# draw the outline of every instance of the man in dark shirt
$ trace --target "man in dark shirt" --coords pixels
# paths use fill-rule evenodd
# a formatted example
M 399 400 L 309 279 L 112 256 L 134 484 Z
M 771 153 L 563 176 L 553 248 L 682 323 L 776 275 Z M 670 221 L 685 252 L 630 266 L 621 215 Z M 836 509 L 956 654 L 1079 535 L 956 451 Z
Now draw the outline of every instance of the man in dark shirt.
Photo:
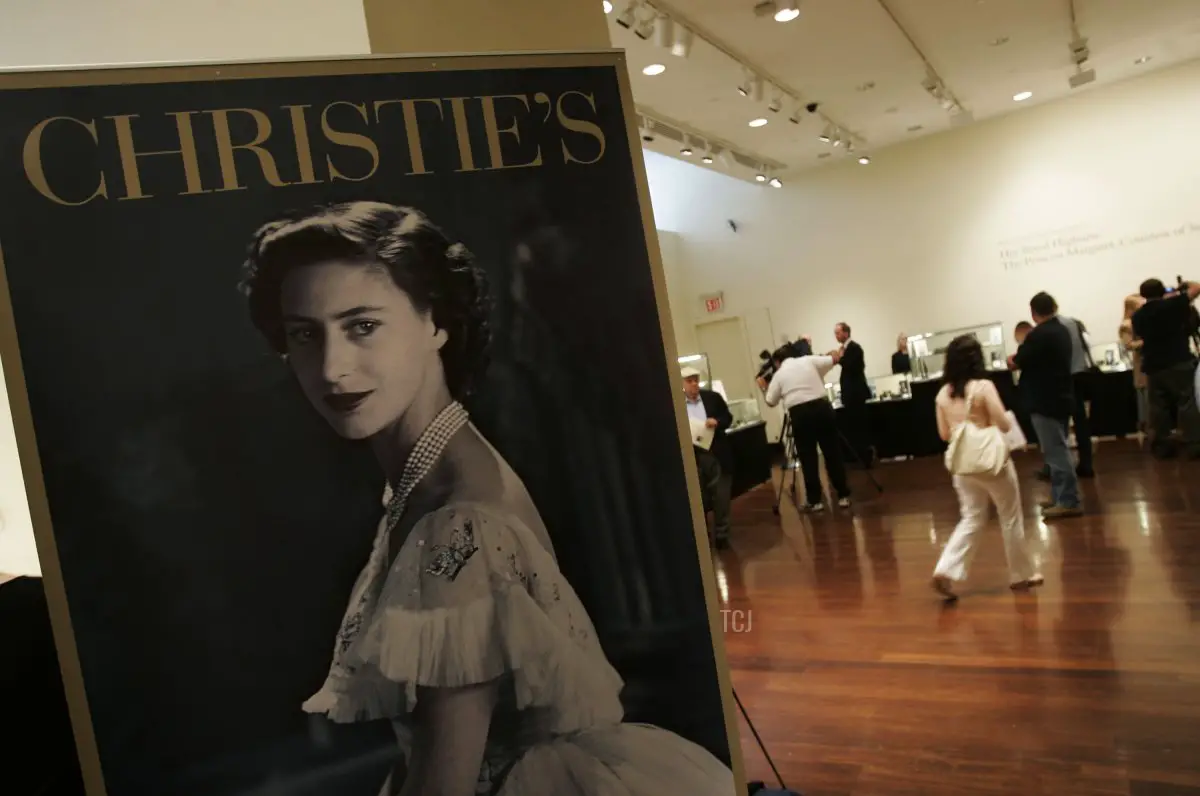
M 1036 326 L 1029 331 L 1016 353 L 1009 360 L 1010 368 L 1021 369 L 1021 393 L 1027 404 L 1037 441 L 1051 476 L 1051 500 L 1042 504 L 1044 520 L 1082 515 L 1077 476 L 1067 437 L 1068 424 L 1074 407 L 1072 368 L 1072 337 L 1065 325 L 1058 320 L 1058 305 L 1052 296 L 1043 292 L 1032 297 L 1030 304 L 1032 318 Z
M 898 338 L 896 352 L 892 354 L 891 363 L 892 372 L 894 375 L 899 374 L 907 374 L 911 373 L 911 358 L 909 352 L 909 346 L 907 336 L 902 333 Z
M 835 338 L 840 346 L 839 353 L 840 377 L 839 381 L 846 440 L 859 466 L 870 469 L 873 457 L 866 404 L 872 395 L 865 373 L 865 356 L 862 346 L 852 339 L 850 326 L 842 321 L 835 325 Z
M 1184 446 L 1189 458 L 1200 458 L 1200 422 L 1193 380 L 1197 364 L 1190 348 L 1190 337 L 1194 329 L 1195 318 L 1192 303 L 1200 293 L 1200 283 L 1186 283 L 1177 291 L 1168 295 L 1164 283 L 1157 279 L 1149 279 L 1141 285 L 1140 294 L 1147 302 L 1131 316 L 1134 336 L 1142 341 L 1142 370 L 1147 375 L 1150 409 L 1151 449 L 1155 456 L 1163 458 L 1173 455 L 1176 451 L 1170 440 L 1172 414 L 1176 414 Z

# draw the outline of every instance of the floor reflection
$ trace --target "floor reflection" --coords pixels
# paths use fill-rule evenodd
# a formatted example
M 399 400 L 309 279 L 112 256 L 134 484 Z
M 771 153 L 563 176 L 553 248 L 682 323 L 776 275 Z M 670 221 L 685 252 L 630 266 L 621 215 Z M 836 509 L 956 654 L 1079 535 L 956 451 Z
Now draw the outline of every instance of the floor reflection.
M 927 587 L 933 564 L 957 520 L 957 503 L 938 458 L 883 466 L 876 473 L 886 488 L 881 498 L 851 511 L 801 517 L 785 502 L 778 518 L 771 511 L 775 495 L 768 486 L 737 501 L 733 549 L 719 554 L 718 571 L 730 606 L 754 606 L 753 631 L 725 634 L 734 684 L 791 788 L 814 794 L 1107 794 L 1200 793 L 1200 737 L 1200 521 L 1195 513 L 1200 463 L 1156 464 L 1130 443 L 1108 443 L 1097 452 L 1098 477 L 1083 485 L 1090 516 L 1048 526 L 1035 519 L 1044 487 L 1032 479 L 1035 457 L 1019 457 L 1029 537 L 1041 546 L 1046 586 L 1026 594 L 1009 590 L 998 526 L 994 519 L 972 565 L 970 582 L 960 603 L 946 608 Z M 751 735 L 742 732 L 748 771 L 753 779 L 772 779 Z

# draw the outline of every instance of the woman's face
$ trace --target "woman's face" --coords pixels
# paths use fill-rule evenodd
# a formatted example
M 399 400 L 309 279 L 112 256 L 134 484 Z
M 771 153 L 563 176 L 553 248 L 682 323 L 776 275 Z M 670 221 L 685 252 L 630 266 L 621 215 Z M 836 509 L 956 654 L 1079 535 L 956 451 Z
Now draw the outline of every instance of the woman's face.
M 419 313 L 405 292 L 399 289 L 383 267 L 351 262 L 333 261 L 295 269 L 286 277 L 281 290 L 281 306 L 287 343 L 288 360 L 310 402 L 340 435 L 352 439 L 366 439 L 398 420 L 409 408 L 427 380 L 441 373 L 439 351 L 446 339 L 445 333 L 435 328 L 428 314 Z

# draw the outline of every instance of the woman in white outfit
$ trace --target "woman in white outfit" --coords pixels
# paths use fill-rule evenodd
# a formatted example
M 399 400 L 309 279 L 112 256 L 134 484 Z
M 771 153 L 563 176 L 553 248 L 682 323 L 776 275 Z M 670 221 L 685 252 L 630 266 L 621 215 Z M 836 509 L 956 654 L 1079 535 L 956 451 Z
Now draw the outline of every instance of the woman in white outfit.
M 251 243 L 243 285 L 254 324 L 288 363 L 301 390 L 338 435 L 370 445 L 388 482 L 374 548 L 351 594 L 325 683 L 302 708 L 342 723 L 390 719 L 406 764 L 404 781 L 380 785 L 403 796 L 657 796 L 732 796 L 735 782 L 729 768 L 700 746 L 661 728 L 623 722 L 621 678 L 606 658 L 586 611 L 560 570 L 539 512 L 517 474 L 471 423 L 461 400 L 470 394 L 485 360 L 488 338 L 484 275 L 463 245 L 452 242 L 418 210 L 373 202 L 356 202 L 320 207 L 262 226 Z
M 1019 486 L 1014 464 L 1009 460 L 998 475 L 955 475 L 952 480 L 960 502 L 960 520 L 934 569 L 933 588 L 948 599 L 956 599 L 954 586 L 966 580 L 970 561 L 989 516 L 989 503 L 995 503 L 1000 521 L 1009 572 L 1010 585 L 1014 589 L 1026 589 L 1043 584 L 1043 578 L 1026 542 Z M 946 351 L 944 373 L 945 384 L 936 397 L 936 412 L 939 435 L 948 442 L 955 428 L 968 420 L 981 427 L 994 426 L 1006 434 L 1011 430 L 1011 422 L 995 386 L 987 376 L 981 346 L 972 335 L 964 335 L 952 340 Z

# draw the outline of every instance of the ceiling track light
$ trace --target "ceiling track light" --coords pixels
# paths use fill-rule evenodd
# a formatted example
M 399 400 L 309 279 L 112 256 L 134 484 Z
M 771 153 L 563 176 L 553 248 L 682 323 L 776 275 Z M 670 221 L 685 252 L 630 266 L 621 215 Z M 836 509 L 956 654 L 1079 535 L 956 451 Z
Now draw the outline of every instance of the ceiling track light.
M 768 184 L 772 187 L 777 188 L 782 188 L 783 184 L 780 178 L 774 176 L 770 178 L 770 179 Z
M 772 99 L 768 106 L 768 110 L 774 113 L 780 112 L 782 108 L 782 99 L 781 95 L 777 93 Z
M 674 43 L 674 22 L 669 16 L 658 16 L 654 23 L 654 30 L 655 42 L 658 47 L 665 49 L 670 49 Z
M 674 40 L 670 48 L 672 55 L 682 58 L 687 58 L 690 54 L 694 40 L 694 32 L 682 25 L 675 24 Z
M 685 134 L 683 147 L 680 150 L 680 154 L 685 157 L 691 157 L 694 153 L 688 136 Z
M 624 11 L 621 12 L 616 19 L 617 24 L 626 29 L 632 29 L 638 21 L 638 11 L 641 4 L 636 0 L 631 0 L 627 5 Z
M 835 130 L 831 124 L 827 124 L 819 137 L 819 140 L 824 143 L 832 143 L 835 135 Z
M 653 35 L 656 25 L 656 19 L 654 15 L 652 15 L 639 21 L 633 30 L 636 36 L 643 40 L 648 40 Z
M 603 0 L 603 8 L 606 15 L 610 14 L 613 10 L 613 4 L 608 0 Z
M 775 21 L 782 23 L 790 22 L 798 18 L 800 14 L 796 0 L 778 0 L 774 17 Z
M 714 161 L 710 151 L 706 151 L 706 153 L 702 156 L 701 160 L 705 165 L 711 165 Z

